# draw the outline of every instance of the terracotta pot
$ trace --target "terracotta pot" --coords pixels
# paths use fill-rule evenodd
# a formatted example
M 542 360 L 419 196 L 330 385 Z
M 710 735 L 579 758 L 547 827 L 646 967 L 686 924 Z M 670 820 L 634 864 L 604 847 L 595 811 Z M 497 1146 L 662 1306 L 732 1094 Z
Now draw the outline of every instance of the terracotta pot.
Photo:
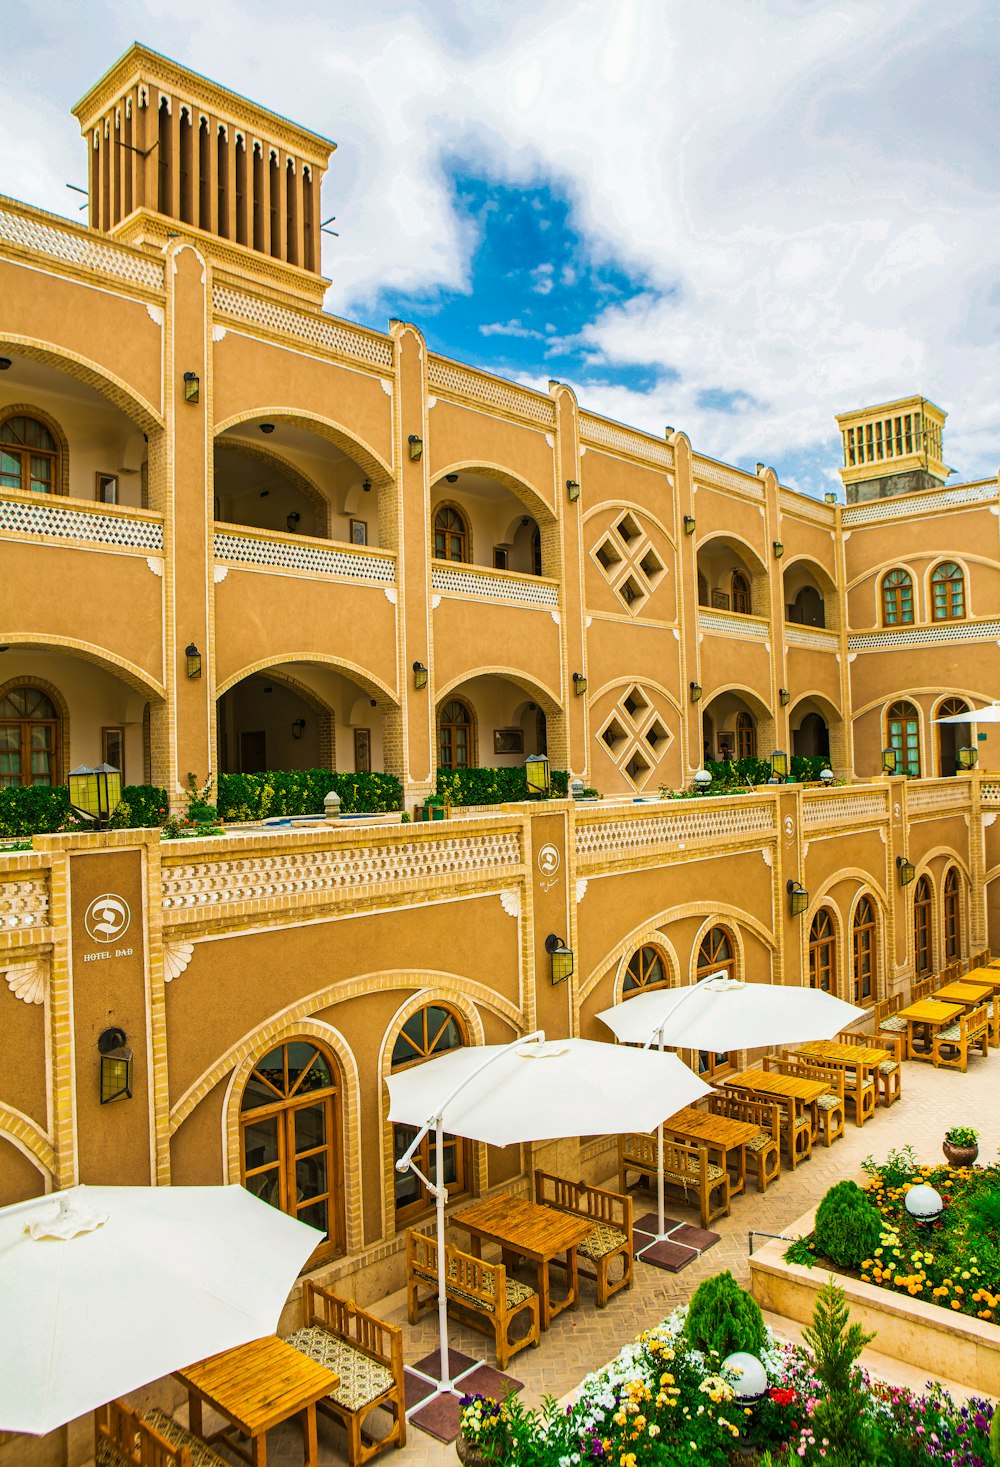
M 946 1140 L 942 1144 L 943 1153 L 950 1166 L 957 1167 L 968 1167 L 973 1165 L 979 1154 L 978 1144 L 964 1147 L 955 1145 Z
M 456 1440 L 456 1450 L 459 1460 L 468 1467 L 488 1467 L 492 1463 L 502 1459 L 502 1454 L 498 1457 L 492 1453 L 488 1455 L 480 1444 L 460 1434 Z

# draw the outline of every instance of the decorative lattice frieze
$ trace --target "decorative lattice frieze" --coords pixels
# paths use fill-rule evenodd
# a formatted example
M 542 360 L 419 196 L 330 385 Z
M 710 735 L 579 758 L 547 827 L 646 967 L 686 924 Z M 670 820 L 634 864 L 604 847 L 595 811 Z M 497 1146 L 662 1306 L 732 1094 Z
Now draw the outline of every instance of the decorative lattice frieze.
M 154 520 L 96 510 L 67 508 L 48 498 L 31 501 L 11 498 L 0 500 L 0 534 L 66 539 L 136 550 L 145 554 L 163 551 L 163 525 Z
M 983 779 L 980 785 L 980 791 L 981 803 L 986 806 L 1000 806 L 1000 780 L 992 779 Z
M 251 295 L 218 283 L 213 289 L 213 306 L 217 313 L 260 326 L 270 331 L 304 340 L 340 356 L 371 366 L 387 369 L 393 368 L 393 351 L 391 339 L 326 314 L 299 311 L 262 296 Z
M 756 500 L 763 500 L 764 494 L 763 486 L 760 480 L 731 467 L 698 457 L 694 463 L 694 477 L 698 482 L 731 490 L 743 496 Z
M 469 369 L 447 359 L 431 356 L 428 363 L 428 387 L 434 392 L 461 396 L 487 405 L 502 412 L 551 427 L 555 421 L 554 403 L 546 396 L 532 392 L 506 380 Z
M 702 632 L 748 640 L 764 642 L 768 639 L 768 625 L 763 620 L 744 615 L 727 614 L 703 608 L 699 608 L 699 626 Z
M 559 602 L 558 587 L 554 582 L 491 571 L 481 572 L 476 570 L 454 566 L 435 565 L 432 569 L 432 589 L 436 592 L 458 596 L 467 596 L 513 604 L 522 604 L 557 608 Z
M 28 876 L 18 879 L 0 881 L 0 930 L 39 927 L 48 925 L 49 895 L 48 880 L 46 876 Z
M 774 834 L 774 812 L 772 804 L 757 804 L 734 798 L 707 804 L 691 802 L 682 810 L 638 812 L 629 819 L 607 818 L 577 823 L 576 846 L 578 859 L 584 864 L 628 859 L 682 847 L 688 843 L 708 840 L 729 841 L 772 838 Z
M 672 468 L 674 464 L 674 450 L 668 443 L 607 419 L 587 413 L 581 413 L 579 417 L 579 432 L 581 440 L 592 444 L 617 450 L 665 468 Z
M 328 849 L 310 849 L 242 856 L 227 856 L 164 865 L 162 887 L 163 908 L 173 916 L 200 915 L 233 903 L 283 903 L 294 898 L 342 898 L 370 888 L 382 889 L 399 882 L 445 884 L 492 871 L 519 867 L 521 860 L 520 838 L 516 831 L 500 831 L 483 834 Z
M 820 628 L 807 628 L 792 624 L 785 623 L 785 641 L 787 645 L 829 652 L 836 652 L 839 644 L 838 634 L 832 630 Z
M 887 792 L 880 789 L 858 788 L 833 791 L 803 792 L 802 817 L 803 827 L 808 830 L 829 826 L 851 827 L 859 823 L 888 819 L 888 803 Z
M 892 650 L 921 646 L 980 641 L 1000 641 L 1000 620 L 992 619 L 975 622 L 965 621 L 944 622 L 930 625 L 898 628 L 848 635 L 848 649 L 853 652 L 862 652 Z
M 77 232 L 70 227 L 61 227 L 29 214 L 23 214 L 4 207 L 0 212 L 0 240 L 11 244 L 145 288 L 162 292 L 164 288 L 164 268 L 163 263 L 113 244 L 95 234 Z
M 214 536 L 214 554 L 218 561 L 271 567 L 380 585 L 392 584 L 395 580 L 395 560 L 391 556 L 358 549 L 335 549 L 291 540 L 287 541 L 217 530 Z
M 967 783 L 946 779 L 938 781 L 922 781 L 909 784 L 907 790 L 907 811 L 910 816 L 922 812 L 944 810 L 966 810 L 970 808 L 970 792 Z
M 835 522 L 835 507 L 805 494 L 780 486 L 779 501 L 782 512 L 812 521 L 832 529 Z
M 916 495 L 872 501 L 844 508 L 841 516 L 844 529 L 890 519 L 922 518 L 928 511 L 966 505 L 984 504 L 995 501 L 1000 497 L 997 480 L 993 479 L 936 491 L 926 491 Z

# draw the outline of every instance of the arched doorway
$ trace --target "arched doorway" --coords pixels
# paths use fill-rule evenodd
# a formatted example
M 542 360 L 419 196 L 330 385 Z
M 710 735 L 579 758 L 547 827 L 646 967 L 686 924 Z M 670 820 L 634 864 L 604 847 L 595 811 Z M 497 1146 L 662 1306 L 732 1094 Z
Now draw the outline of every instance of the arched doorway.
M 12 688 L 0 700 L 0 788 L 57 785 L 60 781 L 61 719 L 51 699 L 38 687 L 24 686 Z
M 242 1180 L 248 1191 L 282 1211 L 318 1229 L 325 1237 L 314 1259 L 344 1252 L 345 1227 L 342 1122 L 342 1081 L 335 1057 L 316 1041 L 306 1038 L 281 1044 L 257 1061 L 243 1091 L 240 1113 Z
M 794 755 L 804 757 L 829 757 L 830 750 L 829 729 L 825 720 L 818 712 L 810 711 L 803 716 L 798 727 L 792 730 L 792 751 Z
M 966 746 L 971 736 L 971 725 L 959 724 L 937 724 L 939 744 L 939 772 L 941 777 L 951 777 L 958 773 L 958 752 L 961 747 Z M 968 712 L 970 707 L 964 699 L 957 697 L 950 697 L 942 700 L 934 717 L 940 719 Z

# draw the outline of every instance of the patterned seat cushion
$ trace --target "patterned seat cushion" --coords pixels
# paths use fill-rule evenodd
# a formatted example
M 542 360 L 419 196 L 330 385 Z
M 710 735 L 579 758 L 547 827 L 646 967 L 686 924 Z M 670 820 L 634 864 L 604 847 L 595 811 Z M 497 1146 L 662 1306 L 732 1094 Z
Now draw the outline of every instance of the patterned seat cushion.
M 535 1289 L 530 1286 L 508 1276 L 506 1280 L 506 1302 L 508 1310 L 512 1310 L 523 1304 L 536 1293 Z M 453 1282 L 448 1285 L 448 1293 L 482 1312 L 493 1313 L 491 1303 L 468 1292 Z M 495 1274 L 490 1268 L 483 1272 L 483 1286 L 486 1293 L 493 1294 L 495 1285 Z M 453 1267 L 450 1271 L 454 1279 L 455 1271 Z
M 665 1179 L 684 1186 L 697 1186 L 700 1176 L 694 1171 L 684 1172 L 664 1170 Z M 705 1166 L 708 1182 L 716 1182 L 728 1174 L 719 1166 L 709 1163 Z
M 380 1397 L 392 1388 L 395 1378 L 390 1370 L 326 1329 L 314 1326 L 300 1329 L 287 1338 L 286 1342 L 317 1363 L 339 1375 L 341 1383 L 330 1394 L 330 1399 L 350 1411 L 357 1411 Z
M 830 1111 L 839 1107 L 841 1103 L 839 1097 L 834 1095 L 823 1095 L 818 1098 L 817 1103 L 819 1109 L 825 1111 Z
M 753 1153 L 758 1153 L 768 1148 L 773 1142 L 771 1135 L 767 1132 L 761 1131 L 746 1143 L 747 1150 Z
M 905 1020 L 900 1018 L 896 1015 L 890 1015 L 878 1025 L 879 1029 L 885 1031 L 893 1033 L 905 1033 L 907 1029 L 907 1024 Z
M 899 1068 L 899 1063 L 895 1060 L 890 1060 L 879 1062 L 878 1069 L 879 1074 L 884 1075 L 889 1075 L 895 1073 Z
M 152 1408 L 143 1413 L 143 1419 L 173 1446 L 188 1448 L 191 1454 L 192 1467 L 232 1467 L 225 1458 L 165 1412 L 159 1408 Z
M 959 1041 L 961 1038 L 961 1027 L 959 1021 L 948 1025 L 937 1033 L 936 1038 L 940 1040 L 951 1041 Z
M 593 1225 L 593 1232 L 577 1246 L 578 1254 L 595 1262 L 623 1247 L 628 1241 L 626 1234 L 615 1226 L 598 1220 Z

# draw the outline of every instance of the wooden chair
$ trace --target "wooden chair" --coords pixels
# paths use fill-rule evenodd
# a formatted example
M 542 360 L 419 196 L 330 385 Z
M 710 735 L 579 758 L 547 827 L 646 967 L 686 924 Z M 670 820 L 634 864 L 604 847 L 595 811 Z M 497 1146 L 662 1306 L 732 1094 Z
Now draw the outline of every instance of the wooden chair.
M 764 1058 L 764 1068 L 770 1072 L 826 1082 L 830 1088 L 827 1094 L 820 1096 L 816 1104 L 825 1146 L 829 1147 L 834 1141 L 844 1135 L 846 1114 L 845 1105 L 845 1075 L 843 1070 L 832 1068 L 825 1062 L 819 1062 L 813 1057 L 793 1055 L 783 1051 L 779 1057 L 769 1055 Z
M 121 1401 L 116 1400 L 99 1407 L 95 1412 L 95 1467 L 194 1467 L 232 1467 L 228 1460 L 162 1410 L 154 1408 L 142 1416 Z
M 665 1137 L 663 1144 L 664 1174 L 665 1184 L 679 1188 L 686 1203 L 689 1191 L 694 1191 L 698 1199 L 702 1226 L 707 1229 L 715 1218 L 730 1214 L 730 1184 L 728 1172 L 710 1161 L 706 1147 Z M 628 1172 L 635 1171 L 655 1181 L 657 1174 L 657 1136 L 638 1133 L 619 1136 L 619 1176 L 620 1190 L 626 1193 Z
M 528 1346 L 537 1346 L 540 1339 L 539 1299 L 534 1288 L 508 1277 L 505 1265 L 487 1263 L 446 1244 L 447 1302 L 473 1328 L 482 1333 L 494 1335 L 498 1369 L 505 1371 L 512 1356 Z M 435 1239 L 411 1229 L 406 1238 L 407 1303 L 409 1324 L 417 1323 L 420 1307 L 438 1297 L 437 1244 Z M 528 1333 L 512 1342 L 507 1334 L 511 1322 L 521 1314 L 528 1317 Z M 421 1286 L 427 1286 L 429 1291 L 425 1299 L 420 1297 Z
M 936 978 L 932 976 L 915 982 L 911 986 L 911 1002 L 917 1002 L 930 996 L 934 990 Z
M 890 1051 L 891 1057 L 878 1065 L 877 1070 L 879 1081 L 881 1104 L 888 1107 L 901 1097 L 902 1063 L 905 1057 L 906 1045 L 905 1027 L 902 1034 L 882 1033 L 872 1036 L 859 1035 L 848 1030 L 838 1034 L 836 1042 L 856 1045 L 860 1047 L 876 1047 Z
M 897 1016 L 904 1005 L 904 994 L 900 992 L 875 1004 L 874 1011 L 875 1037 L 880 1044 L 884 1036 L 893 1035 L 903 1036 L 904 1048 L 907 1032 L 907 1022 Z M 843 1031 L 842 1036 L 850 1031 Z
M 573 1182 L 536 1170 L 534 1174 L 536 1202 L 582 1218 L 593 1224 L 593 1232 L 575 1249 L 579 1258 L 593 1264 L 593 1270 L 579 1265 L 579 1273 L 596 1280 L 598 1308 L 604 1308 L 612 1294 L 632 1286 L 634 1278 L 633 1237 L 633 1200 L 627 1193 L 617 1193 L 581 1182 Z M 610 1277 L 610 1270 L 616 1259 L 621 1259 L 622 1276 L 613 1282 Z
M 810 1158 L 814 1136 L 811 1114 L 802 1114 L 795 1102 L 777 1097 L 767 1098 L 778 1107 L 780 1119 L 780 1133 L 789 1167 L 794 1170 L 800 1163 Z M 763 1098 L 758 1093 L 739 1086 L 726 1085 L 725 1092 L 747 1101 L 758 1102 Z
M 727 1090 L 716 1090 L 708 1098 L 708 1112 L 759 1126 L 758 1135 L 746 1143 L 745 1151 L 748 1161 L 752 1161 L 756 1167 L 758 1192 L 764 1193 L 769 1183 L 780 1177 L 781 1112 L 777 1105 L 763 1100 L 745 1100 Z
M 931 1050 L 934 1067 L 958 1068 L 964 1073 L 967 1069 L 969 1050 L 979 1049 L 984 1057 L 988 1057 L 990 1037 L 990 1017 L 985 1003 L 970 1012 L 963 1015 L 955 1022 L 938 1031 L 933 1037 Z M 955 1052 L 948 1057 L 942 1052 L 947 1049 Z
M 307 1279 L 303 1291 L 304 1326 L 286 1339 L 288 1344 L 340 1376 L 339 1388 L 318 1403 L 318 1409 L 344 1427 L 347 1434 L 347 1455 L 351 1467 L 360 1467 L 390 1446 L 403 1447 L 406 1440 L 406 1426 L 402 1331 Z M 392 1425 L 388 1433 L 378 1438 L 362 1431 L 364 1421 L 378 1408 L 389 1413 Z

